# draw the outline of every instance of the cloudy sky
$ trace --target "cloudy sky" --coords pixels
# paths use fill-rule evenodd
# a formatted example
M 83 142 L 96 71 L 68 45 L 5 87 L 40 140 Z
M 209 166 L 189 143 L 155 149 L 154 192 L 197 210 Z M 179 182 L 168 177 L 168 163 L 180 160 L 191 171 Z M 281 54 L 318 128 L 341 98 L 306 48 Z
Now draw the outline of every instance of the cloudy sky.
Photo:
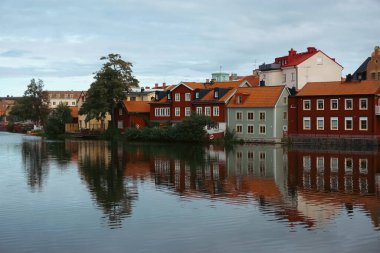
M 189 80 L 200 81 L 210 77 L 212 72 L 219 72 L 222 65 L 222 72 L 233 72 L 242 75 L 250 74 L 253 68 L 264 62 L 272 62 L 275 57 L 286 55 L 290 48 L 304 52 L 308 46 L 314 46 L 337 60 L 344 68 L 343 75 L 353 72 L 371 53 L 375 45 L 380 45 L 380 0 L 325 0 L 315 1 L 293 0 L 193 0 L 16 0 L 0 0 L 0 97 L 8 95 L 21 96 L 32 78 L 43 80 L 47 90 L 87 90 L 93 80 L 93 73 L 100 69 L 102 63 L 99 58 L 110 53 L 119 53 L 124 60 L 132 62 L 134 75 L 140 80 L 140 85 L 149 86 L 164 82 L 171 84 Z

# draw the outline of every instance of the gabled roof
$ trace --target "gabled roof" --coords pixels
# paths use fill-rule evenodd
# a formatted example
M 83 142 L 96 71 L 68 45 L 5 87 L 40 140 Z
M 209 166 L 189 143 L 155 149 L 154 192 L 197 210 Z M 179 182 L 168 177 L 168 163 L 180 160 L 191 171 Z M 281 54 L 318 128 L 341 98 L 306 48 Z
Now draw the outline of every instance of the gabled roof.
M 308 83 L 301 89 L 297 95 L 297 97 L 306 96 L 325 96 L 348 95 L 359 95 L 380 94 L 380 80 L 364 80 L 362 81 L 340 82 L 341 81 L 329 82 L 312 82 Z
M 260 76 L 254 75 L 247 75 L 249 76 L 245 76 L 238 80 L 240 80 L 244 82 L 245 81 L 249 82 L 251 86 L 258 86 L 260 82 L 259 77 Z
M 214 95 L 215 89 L 213 90 L 211 90 L 205 95 L 201 98 L 192 102 L 197 103 L 224 103 L 228 102 L 229 98 L 233 95 L 236 90 L 236 89 L 219 88 L 215 88 L 219 90 L 219 98 L 215 98 Z
M 126 110 L 130 113 L 149 113 L 150 111 L 149 101 L 131 101 L 123 100 L 123 104 Z
M 282 85 L 280 86 L 270 86 L 242 88 L 238 89 L 233 97 L 228 104 L 227 107 L 274 107 L 276 104 L 282 92 L 286 86 Z M 240 95 L 244 97 L 242 103 L 238 104 L 237 105 L 235 97 Z
M 352 76 L 354 80 L 359 80 L 358 75 L 363 73 L 367 71 L 367 67 L 368 63 L 371 59 L 371 57 L 368 57 L 359 67 L 353 74 Z M 364 79 L 367 77 L 361 77 Z

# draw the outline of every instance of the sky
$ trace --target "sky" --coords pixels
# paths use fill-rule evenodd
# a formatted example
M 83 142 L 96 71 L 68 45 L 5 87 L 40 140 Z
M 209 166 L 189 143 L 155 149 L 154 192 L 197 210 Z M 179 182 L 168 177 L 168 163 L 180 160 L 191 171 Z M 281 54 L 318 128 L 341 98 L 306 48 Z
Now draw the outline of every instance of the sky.
M 322 0 L 318 1 L 290 0 L 187 0 L 16 0 L 0 0 L 0 96 L 22 96 L 32 78 L 43 79 L 45 90 L 87 90 L 93 81 L 94 73 L 100 69 L 103 62 L 100 57 L 113 53 L 120 54 L 123 59 L 133 64 L 133 74 L 140 82 L 140 86 L 152 86 L 156 83 L 176 84 L 182 81 L 204 81 L 214 73 L 219 71 L 241 75 L 248 75 L 260 64 L 273 62 L 275 57 L 285 56 L 292 47 L 299 52 L 306 51 L 307 47 L 314 46 L 333 58 L 344 67 L 342 75 L 353 73 L 372 52 L 375 46 L 380 44 L 380 0 Z

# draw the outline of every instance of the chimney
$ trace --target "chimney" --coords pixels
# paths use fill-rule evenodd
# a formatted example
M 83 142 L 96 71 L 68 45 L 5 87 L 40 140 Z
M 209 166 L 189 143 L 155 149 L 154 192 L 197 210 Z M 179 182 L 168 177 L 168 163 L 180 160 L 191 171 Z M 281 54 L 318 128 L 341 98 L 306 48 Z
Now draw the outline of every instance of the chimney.
M 289 52 L 289 56 L 293 56 L 297 54 L 297 50 L 296 52 L 292 47 L 291 50 L 287 51 Z
M 265 80 L 261 80 L 259 86 L 261 87 L 265 86 Z
M 206 79 L 206 83 L 209 83 L 211 81 L 208 79 Z
M 317 51 L 315 47 L 308 47 L 307 49 L 307 53 L 315 53 Z

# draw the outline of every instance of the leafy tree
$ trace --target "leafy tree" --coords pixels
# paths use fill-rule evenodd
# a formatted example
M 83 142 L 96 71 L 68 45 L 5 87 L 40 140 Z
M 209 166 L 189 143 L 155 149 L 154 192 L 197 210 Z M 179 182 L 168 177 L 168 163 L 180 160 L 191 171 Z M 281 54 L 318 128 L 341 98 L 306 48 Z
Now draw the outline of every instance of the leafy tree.
M 42 80 L 39 79 L 37 83 L 34 78 L 32 79 L 25 92 L 23 97 L 19 101 L 11 110 L 10 115 L 13 121 L 19 120 L 21 121 L 30 120 L 34 122 L 38 125 L 43 125 L 46 121 L 49 111 L 48 105 L 49 101 L 48 95 L 47 91 L 43 90 L 44 85 Z
M 53 138 L 58 136 L 59 134 L 63 134 L 65 131 L 65 125 L 66 123 L 70 123 L 72 120 L 70 108 L 68 106 L 61 103 L 52 111 L 48 118 L 47 123 L 45 129 L 45 131 L 48 136 L 49 137 Z
M 119 54 L 110 54 L 106 57 L 101 57 L 100 60 L 106 60 L 100 71 L 96 72 L 94 77 L 95 81 L 91 84 L 90 88 L 87 92 L 87 97 L 79 112 L 80 115 L 86 114 L 86 121 L 93 119 L 104 120 L 107 113 L 113 114 L 113 109 L 115 105 L 116 101 L 123 99 L 125 97 L 124 92 L 126 91 L 130 91 L 132 87 L 138 87 L 138 81 L 132 74 L 132 63 L 124 61 Z M 112 116 L 111 127 L 113 118 Z

